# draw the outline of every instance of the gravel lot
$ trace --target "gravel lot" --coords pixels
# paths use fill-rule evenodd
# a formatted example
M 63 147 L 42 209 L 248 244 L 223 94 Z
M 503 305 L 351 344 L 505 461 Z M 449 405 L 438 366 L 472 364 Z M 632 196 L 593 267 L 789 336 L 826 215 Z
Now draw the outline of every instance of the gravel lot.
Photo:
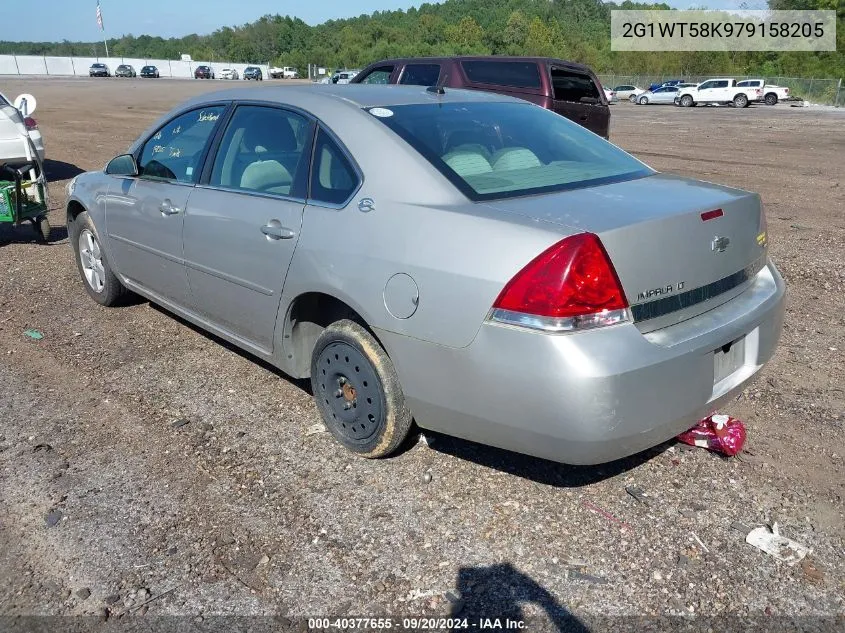
M 845 148 L 845 112 L 759 106 L 746 109 L 613 105 L 612 140 L 658 169 L 759 191 L 767 207 L 772 254 L 788 283 L 787 319 L 780 350 L 754 384 L 726 412 L 747 422 L 746 452 L 732 459 L 670 443 L 621 462 L 590 468 L 568 467 L 439 436 L 415 438 L 397 458 L 369 462 L 346 453 L 322 431 L 307 387 L 143 301 L 118 309 L 100 309 L 82 290 L 64 228 L 64 184 L 77 172 L 100 168 L 163 112 L 190 95 L 222 87 L 220 81 L 4 80 L 3 90 L 10 98 L 25 90 L 38 97 L 37 117 L 48 149 L 54 245 L 37 245 L 31 229 L 0 226 L 0 549 L 0 616 L 92 614 L 113 620 L 128 611 L 137 616 L 188 615 L 195 624 L 222 615 L 372 615 L 524 618 L 532 631 L 616 627 L 631 620 L 595 619 L 601 616 L 703 615 L 718 629 L 740 617 L 762 617 L 771 630 L 787 614 L 830 630 L 845 625 Z M 790 567 L 745 543 L 748 529 L 776 521 L 782 534 L 813 548 L 802 564 Z M 632 485 L 648 492 L 646 503 L 625 492 Z M 43 341 L 24 337 L 28 327 L 42 331 Z

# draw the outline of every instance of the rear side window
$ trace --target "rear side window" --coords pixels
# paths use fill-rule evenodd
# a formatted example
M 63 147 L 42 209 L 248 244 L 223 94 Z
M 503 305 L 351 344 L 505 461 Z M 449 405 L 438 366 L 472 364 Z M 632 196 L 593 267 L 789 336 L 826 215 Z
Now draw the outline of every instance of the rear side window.
M 432 86 L 436 85 L 440 74 L 440 64 L 409 64 L 405 66 L 399 83 L 406 85 Z
M 314 151 L 310 190 L 310 200 L 332 204 L 342 204 L 354 193 L 358 185 L 358 175 L 340 148 L 322 128 L 318 132 Z
M 717 81 L 712 83 L 715 84 L 711 87 L 720 88 L 724 88 L 728 87 L 728 83 L 727 79 L 722 81 Z
M 460 64 L 470 82 L 493 85 L 523 88 L 541 88 L 540 74 L 538 66 L 535 62 L 469 61 L 464 61 Z
M 384 66 L 378 67 L 369 72 L 359 83 L 368 84 L 388 84 L 394 68 L 391 64 L 391 66 Z
M 554 98 L 557 100 L 579 103 L 580 102 L 594 102 L 600 100 L 599 95 L 599 90 L 595 83 L 590 76 L 572 71 L 559 68 L 552 68 L 551 73 L 554 91 Z

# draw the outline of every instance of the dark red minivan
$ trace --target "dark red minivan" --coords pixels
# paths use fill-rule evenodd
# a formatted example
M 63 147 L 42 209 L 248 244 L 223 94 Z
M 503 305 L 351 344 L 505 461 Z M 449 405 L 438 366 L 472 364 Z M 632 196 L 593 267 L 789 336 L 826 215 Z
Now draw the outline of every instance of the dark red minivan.
M 490 56 L 460 57 L 405 58 L 382 60 L 368 66 L 355 76 L 350 83 L 398 84 L 449 87 L 489 91 L 525 99 L 564 116 L 605 138 L 609 138 L 610 108 L 597 77 L 586 65 L 549 58 Z

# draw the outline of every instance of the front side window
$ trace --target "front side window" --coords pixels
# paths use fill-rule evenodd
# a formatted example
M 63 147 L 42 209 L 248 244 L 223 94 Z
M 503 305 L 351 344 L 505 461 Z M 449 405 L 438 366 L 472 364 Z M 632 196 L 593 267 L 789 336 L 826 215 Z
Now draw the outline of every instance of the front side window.
M 172 120 L 146 141 L 139 158 L 139 171 L 141 177 L 159 180 L 167 180 L 188 183 L 195 183 L 199 176 L 203 152 L 215 129 L 219 118 L 225 109 L 223 105 L 217 105 L 190 111 L 179 116 Z
M 395 132 L 428 160 L 471 200 L 487 200 L 585 187 L 634 179 L 653 174 L 653 170 L 618 148 L 580 126 L 550 111 L 530 104 L 495 102 L 491 103 L 446 103 L 391 106 L 387 117 L 384 108 L 378 110 L 376 118 Z
M 440 74 L 440 64 L 409 64 L 405 66 L 399 83 L 406 85 L 432 86 L 436 85 Z
M 364 84 L 388 84 L 394 68 L 393 66 L 382 66 L 374 69 L 365 76 L 360 82 Z
M 307 176 L 312 125 L 310 120 L 297 113 L 272 107 L 252 106 L 239 106 L 230 121 L 215 157 L 209 184 L 232 189 L 304 198 Z
M 359 180 L 357 174 L 349 161 L 340 148 L 324 130 L 319 129 L 314 150 L 310 189 L 310 199 L 314 201 L 332 204 L 343 204 L 354 192 L 358 188 Z
M 588 103 L 593 103 L 599 101 L 599 91 L 595 83 L 590 76 L 583 74 L 559 68 L 552 68 L 551 73 L 554 91 L 554 98 L 557 100 L 577 103 L 581 102 Z
M 540 73 L 536 62 L 516 62 L 482 61 L 462 61 L 461 66 L 469 81 L 475 83 L 521 88 L 528 88 L 537 89 L 541 87 Z
M 703 83 L 698 86 L 698 90 L 702 90 L 712 88 L 714 87 L 714 82 L 710 81 L 708 81 Z

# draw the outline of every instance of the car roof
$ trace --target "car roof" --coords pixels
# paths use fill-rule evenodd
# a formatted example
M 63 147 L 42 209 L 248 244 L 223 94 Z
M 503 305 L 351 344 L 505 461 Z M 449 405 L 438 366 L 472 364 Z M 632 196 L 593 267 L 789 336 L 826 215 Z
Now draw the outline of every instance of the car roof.
M 224 100 L 237 100 L 275 102 L 301 108 L 308 111 L 318 108 L 322 111 L 334 109 L 347 110 L 351 107 L 359 109 L 377 106 L 392 106 L 446 102 L 458 103 L 463 102 L 511 102 L 526 103 L 522 100 L 494 93 L 471 90 L 444 88 L 444 94 L 438 95 L 421 86 L 352 84 L 338 85 L 315 84 L 311 86 L 283 86 L 263 88 L 259 90 L 254 88 L 236 88 L 208 93 L 195 97 L 185 104 L 186 106 Z
M 589 66 L 575 62 L 557 58 L 545 57 L 533 57 L 513 56 L 496 55 L 492 56 L 443 56 L 421 57 L 405 57 L 384 59 L 369 65 L 369 67 L 387 63 L 402 64 L 406 63 L 454 61 L 458 62 L 467 61 L 514 62 L 552 63 L 582 70 L 586 72 L 592 72 Z

